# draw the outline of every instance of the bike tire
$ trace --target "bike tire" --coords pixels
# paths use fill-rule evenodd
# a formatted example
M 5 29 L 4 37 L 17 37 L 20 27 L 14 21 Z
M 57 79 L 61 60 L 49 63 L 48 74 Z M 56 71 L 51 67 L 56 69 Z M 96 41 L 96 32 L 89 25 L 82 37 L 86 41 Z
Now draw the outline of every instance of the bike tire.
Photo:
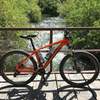
M 97 59 L 94 55 L 88 52 L 85 52 L 85 51 L 77 51 L 77 52 L 74 52 L 74 56 L 77 56 L 77 58 L 79 57 L 82 60 L 82 63 L 86 63 L 87 65 L 84 65 L 84 67 L 83 67 L 85 69 L 81 70 L 80 75 L 83 75 L 83 72 L 81 72 L 88 69 L 88 71 L 91 70 L 89 67 L 87 67 L 87 66 L 89 66 L 87 60 L 86 61 L 83 60 L 88 59 L 94 66 L 92 67 L 92 70 L 95 70 L 95 72 L 93 73 L 91 75 L 93 74 L 93 76 L 92 75 L 90 79 L 85 79 L 84 76 L 86 76 L 89 72 L 83 76 L 82 76 L 84 78 L 83 80 L 84 80 L 83 82 L 79 82 L 78 80 L 77 82 L 74 79 L 71 80 L 69 77 L 69 74 L 71 74 L 71 73 L 68 73 L 68 71 L 66 73 L 64 67 L 64 65 L 67 67 L 66 71 L 68 69 L 68 66 L 66 66 L 69 63 L 67 62 L 67 64 L 65 65 L 66 61 L 68 61 L 69 58 L 73 58 L 73 56 L 71 54 L 69 54 L 63 58 L 63 60 L 61 61 L 61 63 L 60 63 L 60 68 L 59 69 L 60 70 L 60 74 L 64 81 L 66 81 L 69 84 L 76 87 L 81 87 L 87 85 L 93 82 L 97 77 L 99 73 L 99 62 Z M 72 76 L 72 77 L 77 78 L 77 76 L 74 75 L 74 76 Z M 78 74 L 79 75 L 79 73 L 76 73 L 76 75 Z M 90 65 L 92 64 L 89 63 Z M 73 71 L 74 69 L 72 69 Z M 73 82 L 72 80 L 74 80 Z M 85 59 L 82 59 L 85 58 Z M 84 57 L 82 58 L 82 57 Z M 86 68 L 85 67 L 86 66 Z M 96 68 L 94 69 L 94 68 Z M 81 66 L 82 67 L 82 66 Z M 70 76 L 71 77 L 71 76 Z M 80 79 L 81 80 L 81 79 Z M 78 82 L 79 82 L 79 83 Z
M 11 80 L 15 78 L 14 76 L 14 74 L 11 76 L 9 74 L 9 77 L 6 73 L 7 71 L 5 71 L 5 70 L 9 70 L 9 69 L 10 68 L 12 71 L 13 74 L 13 68 L 14 65 L 13 66 L 9 64 L 9 63 L 13 62 L 11 63 L 14 64 L 18 63 L 16 60 L 18 60 L 13 57 L 14 54 L 16 58 L 19 57 L 29 57 L 29 54 L 23 51 L 19 50 L 12 50 L 14 51 L 10 51 L 3 56 L 0 61 L 1 68 L 0 72 L 1 70 L 1 74 L 4 79 L 8 82 L 14 85 L 15 86 L 22 86 L 26 85 L 32 81 L 33 79 L 34 81 L 34 79 L 36 75 L 37 74 L 34 74 L 30 75 L 29 79 L 25 80 L 22 81 L 18 81 L 17 79 L 15 80 Z M 37 64 L 34 58 L 32 57 L 30 57 L 29 60 L 34 67 L 35 71 L 37 68 Z M 23 79 L 24 79 L 25 76 L 23 74 Z M 21 77 L 22 78 L 22 76 L 20 77 L 19 76 L 19 80 L 20 80 Z M 8 67 L 9 65 L 9 68 L 8 69 L 6 67 L 7 66 Z M 14 77 L 14 78 L 11 79 L 10 77 Z M 16 62 L 14 62 L 14 58 L 15 60 Z M 7 60 L 10 62 L 5 61 Z M 9 71 L 7 72 L 11 72 Z M 12 66 L 12 69 L 11 67 Z

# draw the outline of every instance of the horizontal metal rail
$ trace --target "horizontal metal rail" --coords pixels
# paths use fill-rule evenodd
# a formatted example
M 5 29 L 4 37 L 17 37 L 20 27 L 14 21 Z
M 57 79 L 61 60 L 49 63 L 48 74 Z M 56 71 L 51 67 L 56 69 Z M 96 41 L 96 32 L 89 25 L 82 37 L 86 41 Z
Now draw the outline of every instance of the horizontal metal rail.
M 59 28 L 20 28 L 16 27 L 16 28 L 5 27 L 1 27 L 0 30 L 1 31 L 38 31 L 36 30 L 40 31 L 44 31 L 44 30 L 48 31 L 53 30 L 51 31 L 59 30 L 60 31 L 65 29 L 72 30 L 100 30 L 100 27 L 73 27 Z

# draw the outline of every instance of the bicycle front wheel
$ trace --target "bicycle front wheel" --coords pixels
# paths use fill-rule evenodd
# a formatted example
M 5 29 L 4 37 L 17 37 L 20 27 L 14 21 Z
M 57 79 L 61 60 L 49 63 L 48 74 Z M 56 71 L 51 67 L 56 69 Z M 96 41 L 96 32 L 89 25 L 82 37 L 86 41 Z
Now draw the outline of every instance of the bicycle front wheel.
M 21 66 L 22 67 L 24 68 L 22 69 L 27 68 L 31 68 L 35 70 L 37 67 L 37 65 L 34 59 L 35 58 L 29 57 L 29 54 L 23 51 L 11 51 L 7 53 L 2 57 L 2 58 L 0 62 L 1 68 L 1 74 L 6 81 L 14 85 L 19 86 L 25 85 L 29 83 L 34 79 L 36 75 L 34 74 L 30 71 L 31 72 L 27 72 L 23 71 L 25 72 L 17 71 L 16 69 L 16 65 L 20 63 L 21 61 L 25 60 L 27 60 L 23 62 Z
M 91 53 L 85 52 L 74 52 L 74 54 L 72 55 L 68 54 L 70 55 L 65 56 L 61 62 L 60 67 L 60 73 L 62 77 L 64 80 L 65 81 L 71 85 L 73 86 L 77 86 L 78 87 L 87 85 L 94 81 L 97 77 L 99 73 L 99 63 L 95 56 L 94 57 Z

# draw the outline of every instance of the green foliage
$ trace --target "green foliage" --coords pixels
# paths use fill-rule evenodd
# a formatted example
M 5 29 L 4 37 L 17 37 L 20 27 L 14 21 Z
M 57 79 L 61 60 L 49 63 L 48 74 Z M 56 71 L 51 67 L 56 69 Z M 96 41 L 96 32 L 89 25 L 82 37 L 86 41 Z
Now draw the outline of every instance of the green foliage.
M 66 26 L 70 26 L 73 27 L 71 26 L 77 27 L 79 26 L 80 28 L 80 26 L 84 27 L 88 26 L 86 27 L 90 26 L 88 27 L 92 26 L 90 27 L 99 27 L 100 25 L 100 0 L 65 0 L 62 5 L 60 3 L 58 10 L 60 14 L 60 16 L 61 16 L 65 19 L 66 23 Z M 77 35 L 74 36 L 73 43 L 77 48 L 100 48 L 100 34 L 99 36 L 100 32 L 98 31 L 80 31 L 82 32 L 78 32 L 80 33 L 78 34 L 74 33 Z M 79 34 L 82 34 L 83 34 L 83 35 L 79 37 Z M 85 36 L 84 34 L 85 32 Z
M 39 4 L 42 10 L 42 13 L 50 16 L 58 16 L 60 14 L 57 12 L 58 4 L 61 3 L 60 0 L 39 0 Z
M 36 0 L 30 0 L 33 2 L 28 2 L 28 0 L 0 0 L 0 27 L 31 27 L 29 21 L 31 20 L 28 16 L 29 13 L 32 12 L 32 22 L 40 21 L 41 17 L 41 14 L 39 6 L 37 4 Z M 4 53 L 7 49 L 8 50 L 12 48 L 15 48 L 23 46 L 24 47 L 26 46 L 24 41 L 20 39 L 19 40 L 19 35 L 23 33 L 24 32 L 12 31 L 4 31 L 0 32 L 0 54 L 2 50 Z
M 30 20 L 30 22 L 37 22 L 41 21 L 42 16 L 40 7 L 36 4 L 39 3 L 35 0 L 30 0 L 28 3 L 30 7 L 29 8 L 28 16 Z
M 28 19 L 25 15 L 26 14 L 22 14 L 24 13 L 20 10 L 20 8 L 16 6 L 16 3 L 18 3 L 12 0 L 0 0 L 0 17 L 1 15 L 0 20 L 0 26 L 3 27 L 18 27 L 22 26 L 22 22 L 23 23 L 25 23 L 29 20 Z M 26 24 L 23 24 L 24 25 Z
M 100 1 L 98 0 L 66 0 L 63 4 L 59 6 L 58 10 L 60 13 L 60 15 L 64 17 L 68 26 L 77 26 L 75 25 L 80 26 L 93 26 L 94 21 L 100 19 L 100 11 L 99 13 L 100 5 Z
M 20 10 L 19 11 L 20 7 L 17 7 L 17 0 L 13 1 L 15 0 L 0 0 L 0 17 L 1 15 L 0 20 L 0 27 L 22 27 L 26 26 L 24 27 L 28 26 L 28 19 L 24 13 L 25 12 Z M 0 44 L 0 49 L 5 52 L 7 50 L 12 49 L 10 48 L 14 48 L 16 47 L 15 43 L 16 44 L 18 40 L 18 36 L 19 32 L 11 31 L 13 32 L 9 31 L 4 31 L 0 32 L 0 40 L 1 40 L 0 42 L 1 46 Z M 22 41 L 21 44 L 23 44 Z M 21 35 L 21 32 L 20 33 Z
M 0 3 L 0 17 L 1 15 L 0 20 L 0 26 L 5 27 L 10 27 L 8 26 L 13 27 L 22 27 L 22 26 L 24 27 L 30 25 L 27 23 L 31 20 L 33 21 L 31 22 L 36 22 L 41 20 L 41 11 L 35 0 L 30 0 L 30 2 L 28 2 L 25 0 L 1 0 Z M 28 16 L 29 13 L 31 17 L 28 18 L 27 16 Z

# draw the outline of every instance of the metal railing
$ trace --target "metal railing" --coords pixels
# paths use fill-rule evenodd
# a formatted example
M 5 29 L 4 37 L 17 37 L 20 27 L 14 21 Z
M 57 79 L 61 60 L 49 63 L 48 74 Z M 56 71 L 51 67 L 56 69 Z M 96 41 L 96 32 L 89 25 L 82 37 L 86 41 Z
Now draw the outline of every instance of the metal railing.
M 8 31 L 12 30 L 10 31 L 19 31 L 17 30 L 21 31 L 19 30 L 24 31 L 34 31 L 39 30 L 37 31 L 42 31 L 47 30 L 45 31 L 53 30 L 51 31 L 60 30 L 58 31 L 66 29 L 71 30 L 100 30 L 100 27 L 73 27 L 59 28 L 10 28 L 6 27 L 5 29 L 5 27 L 1 27 L 0 30 L 0 31 L 4 31 L 4 30 Z
M 48 42 L 52 43 L 53 41 L 53 31 L 64 31 L 66 29 L 73 31 L 73 30 L 77 31 L 75 30 L 89 30 L 87 31 L 92 30 L 99 30 L 100 32 L 100 27 L 73 27 L 59 28 L 10 28 L 6 27 L 8 28 L 2 27 L 1 26 L 0 31 L 49 31 L 50 33 L 50 41 Z M 85 50 L 93 53 L 100 53 L 100 49 L 87 49 Z M 51 68 L 52 66 L 52 61 L 51 63 Z

